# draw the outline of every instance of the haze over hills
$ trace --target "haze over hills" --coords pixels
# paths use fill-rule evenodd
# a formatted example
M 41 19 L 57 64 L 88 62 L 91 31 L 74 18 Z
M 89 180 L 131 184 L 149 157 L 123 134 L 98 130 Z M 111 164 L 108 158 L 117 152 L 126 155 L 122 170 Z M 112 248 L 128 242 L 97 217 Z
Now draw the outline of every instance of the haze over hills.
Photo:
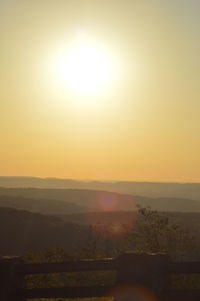
M 128 194 L 137 195 L 156 198 L 157 197 L 164 197 L 183 198 L 195 200 L 200 200 L 200 183 L 169 183 L 147 182 L 137 182 L 115 181 L 111 182 L 101 181 L 82 181 L 69 179 L 49 178 L 23 177 L 0 177 L 0 186 L 5 187 L 21 187 L 25 188 L 29 187 L 42 188 L 67 189 L 80 189 L 99 190 L 116 192 L 124 194 Z
M 149 206 L 153 209 L 160 211 L 195 212 L 200 212 L 200 201 L 181 198 L 165 198 L 161 197 L 157 198 L 150 198 L 142 196 L 137 196 L 121 194 L 112 192 L 88 190 L 66 189 L 52 189 L 30 188 L 0 188 L 0 206 L 26 210 L 46 214 L 65 215 L 75 213 L 95 212 L 106 211 L 135 211 L 138 205 L 145 207 Z
M 73 214 L 76 213 L 85 212 L 87 208 L 86 206 L 83 206 L 72 203 L 66 201 L 50 199 L 40 198 L 34 198 L 21 196 L 9 195 L 0 195 L 0 207 L 14 208 L 20 210 L 25 210 L 33 213 L 37 213 L 51 215 Z

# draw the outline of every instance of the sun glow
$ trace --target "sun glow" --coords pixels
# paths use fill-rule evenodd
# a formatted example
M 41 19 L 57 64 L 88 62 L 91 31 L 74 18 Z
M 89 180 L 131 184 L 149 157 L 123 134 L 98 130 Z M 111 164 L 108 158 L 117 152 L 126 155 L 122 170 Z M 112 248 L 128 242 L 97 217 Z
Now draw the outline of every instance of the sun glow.
M 56 76 L 60 84 L 65 88 L 67 88 L 79 94 L 88 94 L 101 91 L 105 89 L 114 80 L 116 73 L 114 62 L 112 55 L 105 48 L 94 41 L 90 39 L 85 35 L 80 35 L 66 50 L 62 52 L 57 60 L 56 65 Z

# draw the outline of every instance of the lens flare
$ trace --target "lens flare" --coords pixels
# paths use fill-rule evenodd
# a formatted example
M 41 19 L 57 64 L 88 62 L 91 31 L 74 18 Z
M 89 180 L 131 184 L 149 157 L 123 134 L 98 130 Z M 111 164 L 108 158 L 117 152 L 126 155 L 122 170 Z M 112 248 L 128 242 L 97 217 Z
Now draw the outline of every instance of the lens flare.
M 91 227 L 96 234 L 102 237 L 113 239 L 116 239 L 124 236 L 128 234 L 134 227 L 136 220 L 137 216 L 137 212 L 100 212 L 98 213 L 88 213 L 87 218 L 87 222 Z
M 108 195 L 104 194 L 106 195 L 102 195 L 99 200 L 99 205 L 102 209 L 106 211 L 110 211 L 114 210 L 117 206 L 119 202 L 118 198 L 116 196 L 112 195 Z
M 117 301 L 159 301 L 158 297 L 148 288 L 143 286 L 137 285 L 123 285 L 125 286 L 120 286 L 113 289 L 108 295 L 114 297 L 114 300 Z
M 87 215 L 87 222 L 91 227 L 96 234 L 106 238 L 115 239 L 119 238 L 128 234 L 133 228 L 136 222 L 137 216 L 136 204 L 128 195 L 126 199 L 121 199 L 119 194 L 114 193 L 110 192 L 101 192 L 91 198 L 89 211 Z

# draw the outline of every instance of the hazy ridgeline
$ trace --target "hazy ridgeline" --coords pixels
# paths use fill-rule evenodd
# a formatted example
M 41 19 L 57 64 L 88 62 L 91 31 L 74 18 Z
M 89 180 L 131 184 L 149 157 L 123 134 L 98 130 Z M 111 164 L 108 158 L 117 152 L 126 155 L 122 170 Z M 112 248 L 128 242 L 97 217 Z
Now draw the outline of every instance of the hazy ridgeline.
M 154 197 L 156 198 L 127 194 L 120 194 L 115 192 L 80 189 L 68 189 L 32 188 L 6 188 L 0 187 L 0 206 L 6 206 L 29 211 L 47 214 L 66 214 L 82 212 L 107 211 L 111 210 L 118 211 L 134 211 L 138 205 L 144 207 L 149 206 L 153 209 L 161 211 L 194 212 L 200 212 L 200 204 L 199 200 L 187 199 L 183 197 L 182 198 L 172 197 Z M 145 188 L 143 194 L 146 194 Z
M 0 176 L 0 187 L 15 188 L 28 188 L 33 187 L 37 188 L 62 189 L 76 189 L 108 191 L 116 192 L 124 194 L 138 195 L 147 197 L 151 197 L 155 198 L 159 197 L 170 198 L 183 198 L 195 200 L 200 200 L 200 183 L 181 183 L 147 182 L 107 181 L 82 181 L 69 179 L 49 178 L 23 177 L 6 177 Z
M 165 198 L 151 198 L 127 195 L 102 191 L 65 189 L 12 188 L 0 188 L 0 238 L 3 243 L 0 246 L 0 255 L 23 255 L 31 252 L 40 253 L 46 250 L 64 250 L 70 257 L 73 252 L 78 257 L 82 256 L 93 257 L 115 256 L 124 250 L 130 249 L 138 251 L 168 252 L 177 258 L 199 258 L 200 212 L 200 206 L 199 202 L 185 199 Z M 153 209 L 148 209 L 149 205 Z

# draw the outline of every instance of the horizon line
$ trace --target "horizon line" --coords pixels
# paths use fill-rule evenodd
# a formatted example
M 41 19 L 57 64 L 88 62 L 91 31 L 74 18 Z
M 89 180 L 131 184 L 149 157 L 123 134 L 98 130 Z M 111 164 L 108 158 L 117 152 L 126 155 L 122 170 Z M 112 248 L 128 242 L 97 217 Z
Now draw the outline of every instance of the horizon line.
M 113 183 L 142 183 L 161 184 L 200 184 L 200 181 L 179 181 L 161 181 L 157 180 L 153 181 L 152 180 L 148 181 L 144 180 L 117 180 L 99 179 L 89 179 L 71 178 L 54 177 L 50 177 L 32 176 L 8 176 L 0 175 L 0 178 L 28 178 L 46 180 L 51 180 L 49 179 L 60 180 L 72 181 L 79 182 L 77 181 L 86 182 L 94 182 Z

